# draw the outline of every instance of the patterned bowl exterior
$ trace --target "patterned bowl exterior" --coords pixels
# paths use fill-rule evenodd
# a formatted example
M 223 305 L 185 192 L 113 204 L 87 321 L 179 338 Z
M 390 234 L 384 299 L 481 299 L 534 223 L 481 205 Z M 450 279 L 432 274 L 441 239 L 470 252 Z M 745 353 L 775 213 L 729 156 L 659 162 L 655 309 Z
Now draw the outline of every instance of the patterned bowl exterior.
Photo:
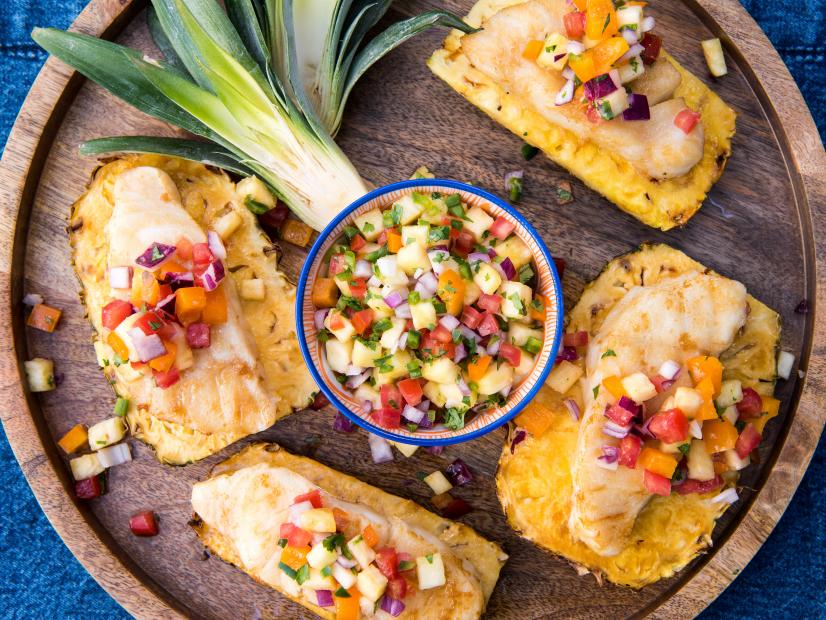
M 554 363 L 562 336 L 564 310 L 561 286 L 557 271 L 546 246 L 532 226 L 508 204 L 496 196 L 464 183 L 440 179 L 418 179 L 392 184 L 372 191 L 346 208 L 320 235 L 310 250 L 299 280 L 296 301 L 296 320 L 299 341 L 304 359 L 322 391 L 334 406 L 353 422 L 375 434 L 392 441 L 423 446 L 449 445 L 473 439 L 493 430 L 509 421 L 530 401 L 546 379 Z M 311 301 L 313 285 L 322 266 L 322 259 L 330 247 L 343 235 L 344 227 L 356 217 L 374 208 L 382 209 L 414 190 L 427 192 L 447 190 L 460 193 L 464 202 L 484 209 L 493 217 L 501 216 L 516 225 L 515 233 L 530 247 L 538 273 L 539 290 L 549 301 L 546 316 L 544 342 L 533 369 L 510 393 L 505 404 L 475 415 L 464 428 L 455 431 L 446 428 L 412 432 L 405 428 L 389 429 L 376 425 L 360 403 L 336 381 L 322 353 L 323 345 L 318 341 L 314 318 L 315 309 Z

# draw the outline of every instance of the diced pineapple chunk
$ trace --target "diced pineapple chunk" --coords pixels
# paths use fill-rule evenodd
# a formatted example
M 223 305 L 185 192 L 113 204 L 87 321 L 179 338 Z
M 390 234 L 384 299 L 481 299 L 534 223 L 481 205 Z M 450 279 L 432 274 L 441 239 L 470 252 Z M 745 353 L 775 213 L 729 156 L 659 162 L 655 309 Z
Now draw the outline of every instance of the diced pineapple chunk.
M 338 587 L 332 576 L 327 576 L 323 575 L 320 569 L 311 567 L 309 573 L 309 578 L 301 585 L 305 588 L 316 590 L 334 590 Z
M 423 329 L 435 329 L 437 322 L 437 314 L 433 303 L 429 300 L 424 300 L 410 306 L 411 314 L 414 327 L 418 330 Z
M 725 408 L 738 403 L 743 400 L 743 393 L 741 381 L 735 379 L 722 382 L 719 394 L 715 400 L 715 404 L 720 408 Z
M 431 403 L 438 407 L 445 407 L 446 400 L 441 391 L 441 384 L 433 381 L 428 381 L 423 388 L 423 393 Z
M 545 40 L 542 50 L 536 60 L 536 63 L 543 68 L 551 68 L 559 71 L 563 70 L 567 62 L 568 57 L 567 50 L 568 40 L 565 36 L 558 32 L 552 32 Z
M 622 64 L 617 67 L 621 84 L 626 84 L 638 78 L 644 73 L 645 69 L 644 63 L 640 56 L 634 56 L 627 62 Z
M 479 298 L 481 294 L 481 290 L 479 286 L 472 280 L 464 280 L 465 284 L 464 305 L 467 306 L 474 304 Z
M 405 246 L 417 244 L 424 248 L 426 248 L 428 244 L 429 230 L 430 229 L 429 225 L 423 224 L 421 225 L 417 225 L 403 226 L 401 229 L 402 242 Z
M 519 282 L 512 281 L 502 282 L 502 284 L 499 288 L 498 293 L 503 299 L 501 306 L 501 312 L 508 318 L 523 320 L 528 318 L 528 309 L 532 299 L 532 289 L 526 285 Z
M 91 449 L 96 450 L 100 449 L 118 442 L 125 436 L 126 428 L 122 417 L 112 417 L 96 424 L 92 426 L 88 429 L 88 439 Z
M 422 365 L 422 376 L 429 381 L 445 384 L 455 383 L 460 368 L 449 358 L 443 356 L 433 360 L 427 361 Z
M 688 471 L 688 477 L 695 480 L 704 481 L 712 480 L 715 476 L 714 465 L 711 456 L 707 452 L 704 441 L 699 439 L 692 439 L 691 446 L 687 457 Z
M 713 76 L 718 77 L 724 76 L 728 73 L 725 58 L 721 44 L 720 38 L 715 38 L 702 41 L 701 44 L 706 61 L 710 71 Z
M 440 553 L 434 553 L 424 556 L 416 557 L 418 586 L 420 590 L 425 590 L 445 585 L 446 581 L 443 561 Z
M 434 198 L 433 196 L 417 192 L 413 192 L 411 195 L 414 201 L 422 207 L 423 211 L 419 218 L 433 225 L 441 225 L 443 217 L 447 212 L 447 207 L 444 198 Z
M 373 408 L 382 408 L 380 393 L 371 386 L 366 383 L 364 383 L 358 387 L 354 393 L 355 398 L 359 401 L 368 401 L 372 404 Z
M 562 360 L 551 370 L 546 381 L 547 385 L 561 394 L 567 393 L 570 388 L 581 378 L 584 373 L 581 367 L 566 360 Z
M 443 383 L 441 386 L 441 393 L 445 400 L 444 406 L 448 408 L 453 408 L 466 409 L 470 407 L 464 401 L 464 396 L 459 386 L 455 383 Z
M 530 250 L 526 244 L 519 237 L 512 235 L 511 237 L 495 246 L 494 249 L 497 255 L 503 258 L 510 258 L 516 270 L 532 261 L 532 255 Z
M 359 534 L 353 538 L 347 543 L 347 547 L 354 558 L 361 568 L 364 569 L 372 563 L 375 559 L 376 555 L 373 549 L 365 542 L 363 535 Z
M 529 374 L 533 370 L 535 363 L 535 357 L 522 350 L 520 357 L 520 363 L 514 370 L 514 381 L 516 382 L 520 381 Z
M 318 542 L 307 555 L 307 560 L 311 568 L 318 569 L 324 568 L 336 561 L 338 555 L 334 548 L 332 551 L 325 548 L 323 542 Z
M 484 232 L 489 230 L 494 221 L 480 206 L 474 206 L 466 212 L 466 219 L 463 225 L 463 230 L 467 230 L 473 234 L 476 241 L 480 241 Z
M 639 30 L 643 15 L 643 9 L 639 6 L 622 6 L 616 10 L 617 25 L 618 25 L 620 29 L 629 28 L 635 31 Z
M 342 295 L 347 296 L 352 296 L 350 286 L 349 284 L 350 280 L 349 276 L 345 277 L 340 274 L 332 279 L 339 289 Z
M 29 387 L 32 392 L 43 392 L 55 389 L 54 370 L 54 364 L 52 360 L 38 357 L 24 363 L 25 370 Z
M 696 389 L 681 386 L 677 388 L 673 396 L 673 406 L 681 410 L 687 417 L 692 418 L 696 416 L 704 402 L 703 396 Z M 667 409 L 664 405 L 662 409 Z
M 134 369 L 130 363 L 124 363 L 114 369 L 119 380 L 128 383 L 141 379 L 144 375 L 140 369 Z M 178 352 L 182 351 L 179 347 Z M 177 360 L 178 353 L 176 353 L 176 358 Z
M 422 212 L 423 208 L 413 199 L 412 195 L 408 194 L 399 199 L 394 203 L 392 208 L 394 214 L 398 214 L 398 222 L 402 225 L 406 225 L 418 219 L 419 216 Z
M 733 425 L 735 425 L 739 418 L 739 412 L 736 407 L 737 406 L 732 405 L 724 410 L 721 416 L 721 418 L 728 421 Z
M 479 395 L 491 395 L 499 392 L 513 383 L 514 372 L 512 366 L 505 362 L 495 362 L 490 364 L 488 369 L 481 379 L 477 383 Z
M 360 595 L 373 602 L 377 601 L 383 594 L 387 586 L 388 580 L 379 570 L 375 565 L 370 565 L 360 572 L 357 576 L 357 585 Z
M 371 342 L 372 347 L 357 339 L 353 344 L 352 349 L 352 363 L 363 368 L 370 368 L 375 366 L 375 360 L 383 356 L 383 348 L 377 343 Z
M 727 465 L 733 470 L 738 471 L 742 470 L 750 464 L 750 456 L 748 455 L 742 459 L 739 456 L 736 450 L 732 449 L 724 452 Z
M 390 441 L 389 443 L 394 446 L 407 458 L 411 457 L 417 450 L 419 446 L 398 442 Z
M 413 274 L 418 268 L 427 271 L 431 269 L 431 264 L 426 251 L 425 247 L 415 242 L 414 244 L 403 246 L 399 251 L 397 255 L 398 267 L 405 272 L 408 276 Z
M 407 366 L 413 359 L 407 351 L 398 350 L 387 360 L 379 367 L 374 369 L 373 374 L 377 386 L 385 385 L 405 376 L 409 373 Z
M 100 462 L 97 454 L 93 453 L 74 458 L 69 461 L 74 479 L 78 481 L 91 478 L 103 472 L 104 468 Z
M 521 323 L 516 322 L 510 324 L 508 332 L 507 331 L 506 341 L 520 347 L 525 345 L 529 338 L 534 338 L 542 342 L 544 339 L 544 335 L 542 330 L 533 329 Z
M 266 295 L 265 283 L 263 279 L 254 278 L 241 281 L 240 295 L 242 299 L 250 301 L 260 301 L 265 299 Z
M 371 242 L 376 240 L 385 227 L 384 226 L 382 214 L 378 209 L 373 209 L 355 218 L 354 223 L 366 240 Z
M 327 361 L 330 367 L 334 372 L 345 373 L 351 361 L 354 345 L 353 340 L 343 341 L 332 339 L 325 342 L 325 349 Z
M 326 533 L 334 533 L 337 529 L 333 512 L 331 509 L 323 508 L 312 508 L 303 512 L 299 517 L 299 527 L 311 532 Z
M 236 186 L 236 193 L 245 200 L 248 197 L 257 202 L 271 209 L 275 206 L 275 200 L 272 194 L 267 187 L 261 180 L 254 176 L 243 178 Z
M 327 329 L 339 340 L 343 342 L 351 340 L 355 333 L 355 329 L 351 321 L 342 313 L 337 310 L 331 310 L 325 319 L 324 324 Z M 330 325 L 336 325 L 335 329 Z
M 114 352 L 112 348 L 101 340 L 95 340 L 94 344 L 94 348 L 98 365 L 102 368 L 112 365 L 113 362 Z
M 657 395 L 657 391 L 654 385 L 645 374 L 641 372 L 637 372 L 623 378 L 621 382 L 624 390 L 629 397 L 637 403 L 642 403 L 649 400 Z
M 213 223 L 212 227 L 222 240 L 226 241 L 239 228 L 242 223 L 242 217 L 234 210 L 228 212 Z
M 341 564 L 336 563 L 332 565 L 332 576 L 343 588 L 348 589 L 355 585 L 356 581 L 356 575 L 349 569 L 344 568 Z
M 474 269 L 473 281 L 479 288 L 483 292 L 490 295 L 495 293 L 498 289 L 502 281 L 500 274 L 490 265 L 486 263 L 480 263 L 478 267 Z
M 452 484 L 447 479 L 442 472 L 437 470 L 422 479 L 433 491 L 436 495 L 448 492 L 453 488 Z
M 381 334 L 380 345 L 386 349 L 392 349 L 397 346 L 400 338 L 406 327 L 406 321 L 403 319 L 395 318 L 391 318 L 392 327 Z

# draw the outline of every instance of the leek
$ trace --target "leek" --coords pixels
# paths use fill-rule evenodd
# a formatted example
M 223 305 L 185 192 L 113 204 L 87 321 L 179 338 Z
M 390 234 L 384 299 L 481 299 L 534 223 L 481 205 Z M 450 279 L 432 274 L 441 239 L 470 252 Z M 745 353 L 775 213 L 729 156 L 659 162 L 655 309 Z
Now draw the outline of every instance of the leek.
M 128 103 L 150 115 L 184 129 L 204 140 L 139 136 L 123 136 L 90 141 L 80 148 L 85 155 L 112 152 L 145 152 L 177 156 L 219 166 L 237 174 L 259 176 L 305 223 L 321 231 L 342 208 L 365 193 L 366 187 L 357 171 L 333 140 L 341 122 L 344 107 L 354 84 L 374 62 L 414 35 L 436 24 L 472 31 L 461 19 L 445 11 L 433 11 L 396 23 L 365 44 L 365 37 L 389 8 L 391 0 L 225 0 L 226 11 L 214 0 L 153 0 L 147 23 L 164 60 L 152 59 L 126 47 L 81 34 L 49 29 L 35 29 L 32 35 L 37 44 Z

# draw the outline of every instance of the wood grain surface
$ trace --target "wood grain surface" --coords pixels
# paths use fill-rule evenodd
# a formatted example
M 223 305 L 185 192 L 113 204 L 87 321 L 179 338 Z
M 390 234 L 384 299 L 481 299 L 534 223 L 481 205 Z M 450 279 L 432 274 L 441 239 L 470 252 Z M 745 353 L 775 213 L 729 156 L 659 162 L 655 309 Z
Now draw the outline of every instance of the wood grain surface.
M 520 139 L 499 127 L 429 73 L 424 62 L 444 34 L 435 30 L 409 42 L 371 70 L 353 93 L 338 141 L 365 177 L 376 186 L 405 178 L 419 165 L 427 165 L 440 176 L 470 181 L 501 195 L 504 173 L 525 168 L 525 195 L 517 206 L 541 232 L 552 253 L 568 261 L 563 287 L 569 305 L 608 260 L 644 241 L 668 242 L 716 270 L 743 282 L 752 294 L 782 313 L 782 348 L 795 354 L 806 377 L 778 383 L 783 410 L 760 449 L 761 465 L 745 470 L 741 500 L 717 525 L 714 548 L 679 575 L 637 592 L 578 576 L 567 563 L 520 539 L 507 525 L 495 496 L 493 478 L 504 429 L 436 456 L 423 452 L 384 467 L 372 464 L 365 434 L 346 436 L 331 432 L 331 411 L 295 413 L 271 429 L 184 469 L 161 466 L 144 445 L 131 441 L 135 462 L 109 472 L 110 493 L 90 504 L 73 500 L 68 467 L 53 442 L 77 422 L 91 424 L 110 415 L 114 397 L 98 369 L 90 343 L 92 331 L 79 300 L 65 229 L 71 203 L 81 194 L 97 164 L 77 154 L 78 143 L 98 136 L 145 133 L 173 135 L 172 129 L 126 106 L 95 85 L 83 82 L 58 61 L 49 60 L 35 83 L 9 139 L 0 170 L 0 285 L 4 302 L 0 310 L 0 393 L 3 425 L 27 479 L 56 530 L 92 575 L 130 612 L 141 619 L 185 616 L 203 618 L 308 618 L 308 613 L 205 552 L 188 526 L 190 484 L 205 477 L 212 466 L 251 440 L 271 440 L 427 506 L 430 490 L 416 479 L 416 472 L 436 470 L 460 455 L 476 473 L 476 482 L 456 493 L 476 507 L 463 521 L 504 546 L 510 557 L 487 611 L 490 618 L 691 617 L 700 611 L 733 580 L 773 529 L 801 479 L 824 425 L 825 333 L 817 312 L 824 295 L 826 157 L 809 113 L 788 72 L 758 27 L 735 0 L 659 1 L 651 8 L 672 55 L 708 82 L 739 114 L 732 159 L 701 211 L 682 230 L 656 232 L 624 214 L 542 157 L 526 162 L 520 156 Z M 94 0 L 79 17 L 73 28 L 150 50 L 140 1 Z M 32 396 L 21 383 L 21 361 L 37 355 L 54 358 L 62 384 L 53 392 Z M 64 312 L 54 335 L 25 330 L 21 296 L 36 291 Z M 720 35 L 728 53 L 730 75 L 716 81 L 708 75 L 698 41 Z M 161 534 L 142 540 L 129 534 L 128 516 L 149 507 L 161 516 Z M 576 202 L 557 206 L 554 188 L 562 180 L 571 181 Z M 286 246 L 282 268 L 294 278 L 304 255 Z M 417 0 L 397 9 L 406 15 L 437 3 Z M 462 13 L 469 9 L 469 0 L 448 0 L 447 7 Z M 809 315 L 793 312 L 803 298 L 809 299 Z

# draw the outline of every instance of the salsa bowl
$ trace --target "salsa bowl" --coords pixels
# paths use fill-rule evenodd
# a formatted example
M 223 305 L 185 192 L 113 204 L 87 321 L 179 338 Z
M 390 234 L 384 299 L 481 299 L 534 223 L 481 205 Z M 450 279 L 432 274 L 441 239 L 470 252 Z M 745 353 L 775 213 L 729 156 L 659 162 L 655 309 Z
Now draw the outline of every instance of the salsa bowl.
M 553 260 L 544 242 L 527 220 L 502 199 L 471 185 L 445 179 L 415 179 L 391 184 L 372 191 L 345 208 L 323 231 L 312 246 L 299 278 L 296 300 L 296 320 L 299 342 L 304 359 L 321 390 L 334 407 L 354 423 L 387 440 L 422 446 L 437 446 L 453 444 L 477 438 L 508 422 L 530 401 L 544 382 L 554 363 L 562 336 L 564 311 L 560 279 Z M 462 204 L 468 206 L 468 214 L 477 207 L 512 232 L 504 234 L 521 239 L 529 252 L 533 278 L 527 281 L 536 299 L 538 294 L 544 298 L 544 321 L 537 320 L 543 328 L 541 343 L 534 342 L 535 352 L 528 368 L 522 367 L 520 375 L 510 387 L 502 391 L 500 403 L 472 407 L 462 428 L 449 428 L 437 419 L 431 428 L 418 428 L 414 430 L 402 423 L 398 428 L 386 425 L 376 406 L 358 397 L 339 380 L 328 362 L 324 340 L 319 334 L 326 331 L 324 324 L 325 311 L 313 303 L 313 293 L 318 279 L 327 277 L 328 263 L 335 246 L 348 243 L 346 234 L 353 231 L 357 219 L 374 210 L 385 210 L 414 192 L 420 195 L 459 195 Z M 504 340 L 504 331 L 499 331 L 490 338 Z M 505 303 L 497 314 L 501 328 Z M 387 241 L 380 237 L 383 244 L 372 244 L 378 248 L 386 247 Z M 494 351 L 491 357 L 496 365 L 500 359 Z

